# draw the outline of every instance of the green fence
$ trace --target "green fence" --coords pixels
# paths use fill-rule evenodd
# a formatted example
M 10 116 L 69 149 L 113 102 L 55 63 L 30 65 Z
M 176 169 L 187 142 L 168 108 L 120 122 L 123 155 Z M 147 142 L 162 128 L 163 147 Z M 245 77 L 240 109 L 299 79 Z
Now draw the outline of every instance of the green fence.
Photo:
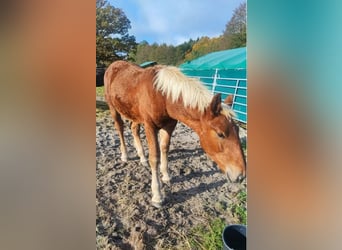
M 223 101 L 228 95 L 233 95 L 233 101 L 232 108 L 235 112 L 237 116 L 237 120 L 244 123 L 247 123 L 247 86 L 246 69 L 222 70 L 181 70 L 185 75 L 199 79 L 213 94 L 221 93 Z

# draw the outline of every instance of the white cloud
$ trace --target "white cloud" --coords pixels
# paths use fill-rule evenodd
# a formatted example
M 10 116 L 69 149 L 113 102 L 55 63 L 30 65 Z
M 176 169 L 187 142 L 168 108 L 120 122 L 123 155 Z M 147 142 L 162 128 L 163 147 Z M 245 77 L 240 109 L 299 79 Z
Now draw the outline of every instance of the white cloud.
M 213 37 L 222 34 L 226 24 L 231 17 L 234 9 L 238 7 L 243 0 L 182 0 L 178 1 L 174 0 L 128 0 L 131 9 L 134 4 L 134 15 L 129 16 L 132 26 L 131 33 L 136 36 L 137 40 L 141 41 L 143 37 L 154 39 L 155 42 L 159 43 L 178 44 L 188 40 L 203 36 Z M 125 13 L 131 11 L 123 9 Z

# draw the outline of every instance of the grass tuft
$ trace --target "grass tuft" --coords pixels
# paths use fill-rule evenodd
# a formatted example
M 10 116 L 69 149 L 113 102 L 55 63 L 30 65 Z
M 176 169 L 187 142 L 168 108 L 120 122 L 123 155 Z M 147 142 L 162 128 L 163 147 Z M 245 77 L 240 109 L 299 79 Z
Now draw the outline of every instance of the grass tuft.
M 188 241 L 191 248 L 192 249 L 211 250 L 222 249 L 223 246 L 222 241 L 222 232 L 226 224 L 223 219 L 217 218 L 211 221 L 210 221 L 208 225 L 200 225 L 196 227 L 193 229 L 188 237 Z
M 96 87 L 96 96 L 104 97 L 104 86 L 100 86 L 102 87 Z
M 237 197 L 237 201 L 231 204 L 230 208 L 233 215 L 235 217 L 238 219 L 240 224 L 242 224 L 246 225 L 247 223 L 247 194 L 246 190 L 242 190 L 238 193 Z

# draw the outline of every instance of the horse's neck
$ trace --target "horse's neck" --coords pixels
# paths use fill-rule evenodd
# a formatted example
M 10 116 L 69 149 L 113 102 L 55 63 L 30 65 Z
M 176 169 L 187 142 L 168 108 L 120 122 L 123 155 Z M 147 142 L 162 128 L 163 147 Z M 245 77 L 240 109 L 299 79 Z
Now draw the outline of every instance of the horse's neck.
M 197 133 L 199 134 L 200 132 L 200 128 L 201 118 L 202 116 L 198 110 L 187 108 L 181 103 L 182 104 L 172 104 L 168 106 L 167 110 L 169 114 L 172 118 L 177 120 L 183 123 L 192 129 Z

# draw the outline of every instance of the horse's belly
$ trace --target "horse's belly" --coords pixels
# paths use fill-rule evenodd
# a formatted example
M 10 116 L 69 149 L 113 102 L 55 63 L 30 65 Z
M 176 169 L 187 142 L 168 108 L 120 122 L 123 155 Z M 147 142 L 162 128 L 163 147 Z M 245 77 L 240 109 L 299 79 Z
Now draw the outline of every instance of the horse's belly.
M 131 120 L 135 122 L 141 123 L 142 121 L 142 120 L 136 107 L 130 103 L 123 103 L 117 100 L 114 101 L 115 107 L 115 109 L 125 118 Z

